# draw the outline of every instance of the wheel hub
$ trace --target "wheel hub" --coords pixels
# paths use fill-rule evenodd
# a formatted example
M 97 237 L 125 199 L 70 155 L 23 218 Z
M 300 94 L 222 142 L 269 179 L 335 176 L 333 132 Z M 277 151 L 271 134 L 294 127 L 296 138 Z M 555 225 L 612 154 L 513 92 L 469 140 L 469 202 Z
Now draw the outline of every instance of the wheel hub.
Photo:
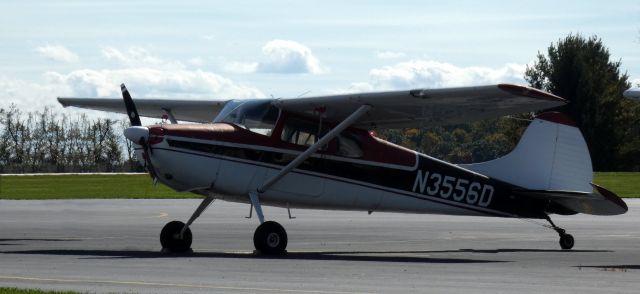
M 278 234 L 271 232 L 267 237 L 267 242 L 268 246 L 273 248 L 278 246 L 280 242 L 280 238 Z

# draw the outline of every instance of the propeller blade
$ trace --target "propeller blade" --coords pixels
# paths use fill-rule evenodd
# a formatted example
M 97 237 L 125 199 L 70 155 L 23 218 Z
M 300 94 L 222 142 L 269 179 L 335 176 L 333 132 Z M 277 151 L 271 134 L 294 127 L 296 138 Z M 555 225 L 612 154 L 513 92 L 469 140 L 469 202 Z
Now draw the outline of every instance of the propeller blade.
M 121 83 L 121 89 L 126 109 L 130 120 L 131 126 L 141 126 L 141 121 L 138 112 L 132 99 L 125 85 Z

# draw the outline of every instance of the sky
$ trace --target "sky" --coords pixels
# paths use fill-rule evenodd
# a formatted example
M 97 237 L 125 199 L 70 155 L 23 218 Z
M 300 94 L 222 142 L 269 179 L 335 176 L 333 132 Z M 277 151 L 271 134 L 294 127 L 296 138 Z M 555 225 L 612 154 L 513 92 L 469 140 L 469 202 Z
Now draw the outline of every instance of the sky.
M 570 34 L 597 35 L 609 49 L 613 59 L 622 61 L 622 72 L 627 72 L 634 84 L 640 83 L 640 1 L 634 1 L 374 1 L 97 1 L 3 1 L 0 13 L 0 109 L 13 104 L 26 111 L 40 110 L 47 106 L 61 109 L 55 99 L 59 96 L 92 97 L 120 97 L 119 84 L 125 83 L 134 97 L 209 99 L 312 96 L 352 92 L 448 87 L 502 83 L 527 84 L 522 77 L 527 64 L 532 64 L 538 52 L 545 52 L 549 45 Z

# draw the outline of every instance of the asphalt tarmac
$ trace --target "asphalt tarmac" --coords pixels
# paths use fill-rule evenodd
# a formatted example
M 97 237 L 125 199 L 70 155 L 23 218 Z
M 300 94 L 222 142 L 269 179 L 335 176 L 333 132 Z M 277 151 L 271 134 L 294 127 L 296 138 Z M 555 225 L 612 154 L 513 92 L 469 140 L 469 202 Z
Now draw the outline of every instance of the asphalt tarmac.
M 194 236 L 193 253 L 185 255 L 160 254 L 159 233 L 165 223 L 175 219 L 186 220 L 198 204 L 199 200 L 137 200 L 11 201 L 1 200 L 0 205 L 0 286 L 98 292 L 157 293 L 412 293 L 639 293 L 640 286 L 640 201 L 627 200 L 631 210 L 625 215 L 608 217 L 582 215 L 553 217 L 554 221 L 576 237 L 574 250 L 564 251 L 560 249 L 556 232 L 535 223 L 516 219 L 375 213 L 291 210 L 295 219 L 288 219 L 286 208 L 265 208 L 266 218 L 280 222 L 287 230 L 289 237 L 288 255 L 280 257 L 266 257 L 253 254 L 252 236 L 258 222 L 256 218 L 248 219 L 249 205 L 216 201 L 192 227 Z

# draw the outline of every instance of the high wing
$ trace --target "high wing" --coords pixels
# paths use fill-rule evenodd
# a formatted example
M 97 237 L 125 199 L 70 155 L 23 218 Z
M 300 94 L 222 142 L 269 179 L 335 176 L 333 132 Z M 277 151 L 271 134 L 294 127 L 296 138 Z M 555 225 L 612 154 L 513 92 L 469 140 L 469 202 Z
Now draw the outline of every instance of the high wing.
M 224 106 L 228 100 L 195 100 L 173 99 L 136 99 L 135 102 L 138 109 L 139 115 L 147 117 L 160 118 L 169 111 L 178 120 L 194 122 L 211 122 Z M 59 97 L 58 101 L 65 107 L 71 106 L 89 109 L 120 113 L 126 114 L 126 110 L 122 98 L 75 98 Z
M 355 123 L 355 127 L 368 128 L 382 127 L 389 128 L 420 127 L 465 123 L 488 118 L 540 110 L 563 105 L 568 101 L 552 94 L 528 87 L 509 84 L 499 84 L 485 86 L 432 89 L 418 89 L 406 91 L 398 91 L 336 95 L 301 98 L 276 99 L 273 104 L 283 110 L 307 116 L 316 116 L 320 114 L 328 121 L 339 122 L 346 118 L 362 105 L 369 105 L 373 108 Z
M 623 93 L 625 97 L 632 99 L 635 99 L 640 100 L 640 87 L 635 87 L 637 88 L 631 88 L 627 90 Z
M 300 98 L 285 98 L 272 100 L 272 105 L 286 111 L 306 116 L 322 116 L 326 121 L 341 122 L 363 105 L 368 105 L 372 108 L 365 115 L 355 122 L 353 126 L 366 129 L 380 127 L 389 128 L 422 127 L 464 123 L 490 118 L 551 108 L 565 104 L 566 100 L 552 94 L 528 87 L 508 84 L 500 84 L 486 86 L 396 91 L 334 95 Z M 230 100 L 141 99 L 136 99 L 136 105 L 141 116 L 159 118 L 169 111 L 178 120 L 197 122 L 211 122 Z M 59 97 L 58 101 L 65 107 L 70 106 L 127 114 L 121 98 L 71 98 Z

